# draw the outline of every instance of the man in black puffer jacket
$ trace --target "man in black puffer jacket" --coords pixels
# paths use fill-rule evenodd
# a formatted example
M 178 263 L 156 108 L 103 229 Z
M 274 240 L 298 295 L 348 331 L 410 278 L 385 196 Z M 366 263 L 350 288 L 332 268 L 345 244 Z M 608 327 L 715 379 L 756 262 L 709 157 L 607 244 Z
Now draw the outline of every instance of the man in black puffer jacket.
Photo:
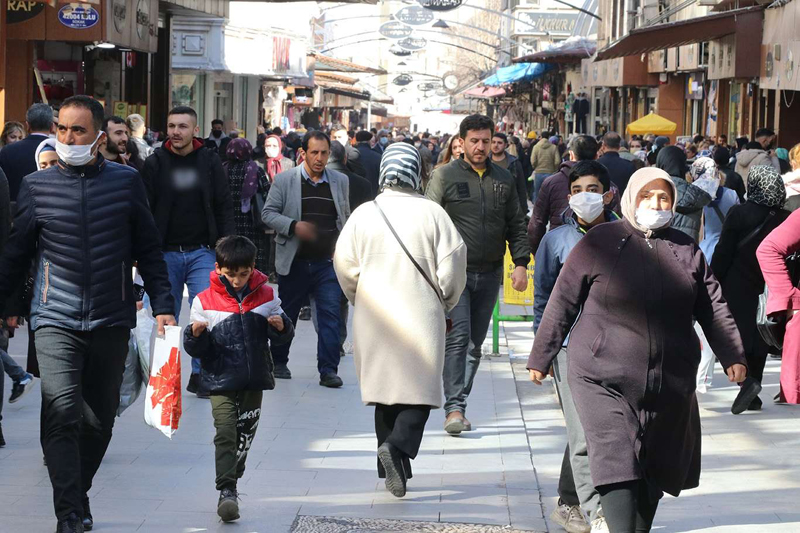
M 57 138 L 58 166 L 26 176 L 21 183 L 13 232 L 0 260 L 0 308 L 25 279 L 29 265 L 34 261 L 34 285 L 30 316 L 42 381 L 42 444 L 53 488 L 58 531 L 81 531 L 92 526 L 87 494 L 110 442 L 130 333 L 136 322 L 136 302 L 133 294 L 132 265 L 137 261 L 161 335 L 165 325 L 175 325 L 173 302 L 156 226 L 149 210 L 143 184 L 136 170 L 104 160 L 97 148 L 103 139 L 102 124 L 104 112 L 101 104 L 85 95 L 65 99 L 60 111 Z

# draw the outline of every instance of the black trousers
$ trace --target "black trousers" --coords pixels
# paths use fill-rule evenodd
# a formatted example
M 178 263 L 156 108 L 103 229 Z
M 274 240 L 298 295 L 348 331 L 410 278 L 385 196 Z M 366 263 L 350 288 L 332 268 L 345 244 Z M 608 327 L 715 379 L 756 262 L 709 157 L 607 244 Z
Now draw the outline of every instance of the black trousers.
M 577 492 L 570 460 L 570 450 L 567 444 L 563 458 L 558 486 L 558 492 L 561 503 L 571 506 L 580 506 L 580 501 Z
M 379 447 L 385 442 L 389 442 L 403 453 L 403 465 L 407 479 L 412 478 L 410 460 L 417 456 L 421 443 L 425 426 L 430 414 L 431 407 L 419 405 L 391 405 L 375 404 L 375 429 Z M 379 478 L 384 479 L 386 474 L 379 460 L 377 461 Z
M 130 331 L 123 327 L 110 327 L 87 332 L 62 329 L 54 327 L 42 327 L 37 330 L 35 340 L 41 378 L 42 403 L 41 424 L 41 441 L 53 490 L 55 513 L 58 519 L 63 519 L 73 512 L 79 516 L 83 514 L 82 499 L 92 486 L 92 480 L 100 465 L 111 439 L 116 412 L 120 398 L 120 390 Z
M 596 487 L 600 495 L 603 513 L 611 533 L 646 533 L 650 532 L 659 501 L 651 495 L 646 480 L 635 480 Z

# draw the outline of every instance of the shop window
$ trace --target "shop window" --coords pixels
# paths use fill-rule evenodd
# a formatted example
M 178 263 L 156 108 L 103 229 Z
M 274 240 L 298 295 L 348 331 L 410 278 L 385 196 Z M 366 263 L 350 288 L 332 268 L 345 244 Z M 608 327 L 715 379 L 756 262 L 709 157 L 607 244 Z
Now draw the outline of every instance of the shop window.
M 214 118 L 218 118 L 226 122 L 234 119 L 233 114 L 233 100 L 234 84 L 231 82 L 214 82 Z
M 194 109 L 198 115 L 198 124 L 204 124 L 204 117 L 205 75 L 183 74 L 175 73 L 172 77 L 172 106 L 188 106 Z

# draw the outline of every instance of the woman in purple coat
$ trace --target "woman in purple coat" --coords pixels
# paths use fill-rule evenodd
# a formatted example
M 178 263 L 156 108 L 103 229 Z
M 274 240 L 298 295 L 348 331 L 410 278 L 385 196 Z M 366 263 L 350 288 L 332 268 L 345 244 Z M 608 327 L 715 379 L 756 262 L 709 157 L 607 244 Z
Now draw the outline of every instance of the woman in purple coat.
M 676 187 L 666 172 L 656 168 L 644 168 L 633 174 L 621 202 L 624 219 L 595 227 L 578 243 L 567 259 L 546 307 L 527 366 L 533 382 L 540 385 L 572 327 L 567 349 L 569 382 L 587 441 L 592 481 L 600 494 L 603 511 L 612 533 L 649 532 L 659 500 L 664 492 L 674 495 L 699 485 L 701 430 L 695 388 L 701 346 L 693 328 L 693 318 L 699 322 L 732 382 L 741 382 L 746 376 L 745 358 L 738 331 L 716 281 L 694 239 L 669 227 L 675 209 Z

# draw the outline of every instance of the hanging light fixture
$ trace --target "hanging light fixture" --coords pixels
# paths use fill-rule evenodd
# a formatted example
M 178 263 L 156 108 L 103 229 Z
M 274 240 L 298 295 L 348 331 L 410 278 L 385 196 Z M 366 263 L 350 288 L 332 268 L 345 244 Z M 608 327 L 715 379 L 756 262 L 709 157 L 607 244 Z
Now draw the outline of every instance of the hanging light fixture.
M 433 28 L 448 29 L 450 29 L 450 27 L 444 20 L 440 19 L 437 22 L 432 25 Z

